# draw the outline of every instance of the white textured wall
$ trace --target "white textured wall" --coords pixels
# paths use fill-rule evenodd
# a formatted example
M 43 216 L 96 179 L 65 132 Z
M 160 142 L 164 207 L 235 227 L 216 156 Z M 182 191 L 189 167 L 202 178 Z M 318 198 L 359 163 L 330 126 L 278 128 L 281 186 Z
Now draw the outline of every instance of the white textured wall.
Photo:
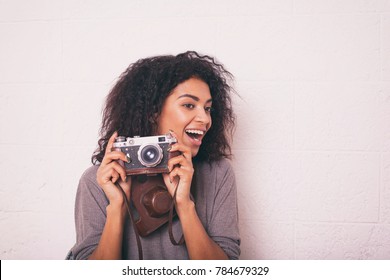
M 160 54 L 174 54 L 190 49 L 216 56 L 236 77 L 236 87 L 243 100 L 236 98 L 235 106 L 238 117 L 238 126 L 234 144 L 235 158 L 234 162 L 238 183 L 243 259 L 390 259 L 390 0 L 280 0 L 248 1 L 172 0 L 168 1 L 92 0 L 1 0 L 0 5 L 0 194 L 0 259 L 63 259 L 75 240 L 73 213 L 75 193 L 80 175 L 90 164 L 90 156 L 96 145 L 102 102 L 116 78 L 130 63 L 142 57 Z

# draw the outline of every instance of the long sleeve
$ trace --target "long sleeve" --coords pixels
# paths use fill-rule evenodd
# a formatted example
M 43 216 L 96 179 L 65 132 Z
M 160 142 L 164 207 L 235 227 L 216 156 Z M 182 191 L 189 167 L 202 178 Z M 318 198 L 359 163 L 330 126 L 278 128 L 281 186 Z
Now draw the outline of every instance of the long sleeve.
M 96 182 L 96 172 L 97 166 L 92 166 L 83 174 L 80 180 L 76 196 L 75 209 L 76 244 L 74 246 L 71 250 L 71 254 L 74 259 L 87 259 L 97 246 L 99 242 L 106 220 L 106 208 L 108 204 L 108 201 L 103 191 Z
M 240 238 L 238 224 L 238 217 L 237 194 L 236 183 L 234 173 L 229 161 L 225 160 L 221 160 L 212 164 L 202 164 L 198 171 L 197 183 L 198 191 L 197 195 L 201 203 L 197 207 L 200 217 L 204 222 L 205 229 L 211 238 L 223 249 L 230 259 L 238 259 L 240 254 Z M 205 201 L 204 205 L 201 201 Z

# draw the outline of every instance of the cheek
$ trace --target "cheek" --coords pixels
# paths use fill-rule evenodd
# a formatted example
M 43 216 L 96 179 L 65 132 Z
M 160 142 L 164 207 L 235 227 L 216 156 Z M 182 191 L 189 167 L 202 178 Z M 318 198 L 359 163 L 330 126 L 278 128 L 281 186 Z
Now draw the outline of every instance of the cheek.
M 168 122 L 176 125 L 177 126 L 183 126 L 188 122 L 191 120 L 190 116 L 184 112 L 180 110 L 172 110 L 170 113 L 168 118 L 167 119 Z
M 180 125 L 182 117 L 180 115 L 177 111 L 173 110 L 169 111 L 166 111 L 161 114 L 158 121 L 158 130 L 159 134 L 164 134 L 168 133 L 170 129 L 176 132 L 176 130 L 180 129 Z M 177 133 L 179 132 L 178 130 Z

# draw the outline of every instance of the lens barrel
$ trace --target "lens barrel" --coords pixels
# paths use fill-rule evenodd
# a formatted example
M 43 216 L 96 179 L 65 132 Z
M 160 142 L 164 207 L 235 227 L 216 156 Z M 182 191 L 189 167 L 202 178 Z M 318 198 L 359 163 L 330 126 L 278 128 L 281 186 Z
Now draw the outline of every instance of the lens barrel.
M 163 157 L 163 152 L 161 148 L 158 144 L 145 144 L 140 146 L 137 153 L 139 162 L 143 165 L 147 167 L 154 167 L 158 165 L 161 161 Z

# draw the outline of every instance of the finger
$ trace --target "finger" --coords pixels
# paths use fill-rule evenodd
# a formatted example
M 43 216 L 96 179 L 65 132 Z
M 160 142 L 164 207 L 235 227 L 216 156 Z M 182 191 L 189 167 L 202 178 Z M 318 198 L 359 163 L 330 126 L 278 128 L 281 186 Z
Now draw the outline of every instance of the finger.
M 175 157 L 169 160 L 168 163 L 168 167 L 169 171 L 173 171 L 171 170 L 176 166 L 185 166 L 189 165 L 188 161 L 181 155 L 176 157 Z
M 171 180 L 168 173 L 163 173 L 162 175 L 165 185 L 169 188 L 171 185 Z
M 167 164 L 168 165 L 168 169 L 171 171 L 174 167 L 179 165 L 179 166 L 184 168 L 193 169 L 193 165 L 192 160 L 188 160 L 188 159 L 183 156 L 185 155 L 180 155 L 170 159 L 169 160 Z
M 177 143 L 170 146 L 170 150 L 168 151 L 172 152 L 177 151 L 181 152 L 181 153 L 184 157 L 188 159 L 192 159 L 191 149 L 183 144 Z
M 114 170 L 113 168 L 105 166 L 105 167 L 99 169 L 97 173 L 97 181 L 100 186 L 102 186 L 109 182 L 111 182 L 113 178 L 118 177 L 119 177 L 119 173 Z
M 168 190 L 172 197 L 174 194 L 174 192 L 177 186 L 177 183 L 174 184 L 172 180 L 169 175 L 170 174 L 164 173 L 166 174 L 162 174 L 163 176 L 164 181 L 166 186 Z
M 98 177 L 103 178 L 103 181 L 108 181 L 112 180 L 113 177 L 117 177 L 117 180 L 120 176 L 123 181 L 127 180 L 126 179 L 126 173 L 124 169 L 119 163 L 115 162 L 112 162 L 102 167 L 101 170 L 100 174 L 102 174 Z
M 112 173 L 111 182 L 115 184 L 119 178 L 119 174 L 117 172 L 113 171 Z
M 173 182 L 178 178 L 182 178 L 185 174 L 185 171 L 182 169 L 178 167 L 177 167 L 173 169 L 169 174 L 170 181 Z
M 171 183 L 171 185 L 177 175 L 177 171 L 176 169 L 178 168 L 176 168 L 170 172 L 169 175 L 169 179 Z
M 106 153 L 102 161 L 102 165 L 106 165 L 113 161 L 114 160 L 118 160 L 127 161 L 127 157 L 126 156 L 123 152 L 119 151 L 111 151 L 113 152 Z
M 118 172 L 111 168 L 108 169 L 104 170 L 103 169 L 100 173 L 98 178 L 97 179 L 99 184 L 103 185 L 107 183 L 108 182 L 115 182 L 120 176 Z
M 107 145 L 105 152 L 106 154 L 110 152 L 111 152 L 113 144 L 114 143 L 117 136 L 118 136 L 118 132 L 117 134 L 116 130 L 110 138 Z
M 125 170 L 120 164 L 116 162 L 111 162 L 113 163 L 110 163 L 111 168 L 116 171 L 117 174 L 121 177 L 122 181 L 126 181 L 126 176 L 127 178 Z
M 175 138 L 176 138 L 177 142 L 178 140 L 177 134 L 173 131 L 173 130 L 169 129 L 169 133 Z

